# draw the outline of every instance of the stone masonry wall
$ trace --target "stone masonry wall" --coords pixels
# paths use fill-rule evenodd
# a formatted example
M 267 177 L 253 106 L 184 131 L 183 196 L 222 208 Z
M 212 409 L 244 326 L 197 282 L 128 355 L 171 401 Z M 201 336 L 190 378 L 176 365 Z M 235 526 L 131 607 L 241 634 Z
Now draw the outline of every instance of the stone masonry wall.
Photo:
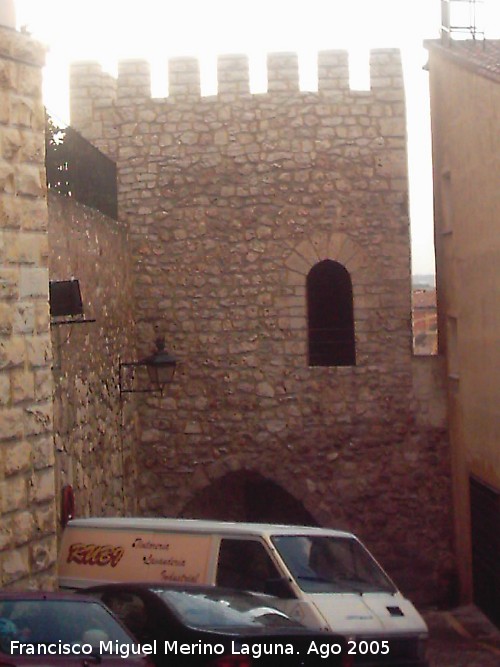
M 48 588 L 54 585 L 56 552 L 55 521 L 54 461 L 52 431 L 52 401 L 51 348 L 49 331 L 47 213 L 44 159 L 44 111 L 41 99 L 41 68 L 44 62 L 44 50 L 27 36 L 0 26 L 0 586 Z
M 115 82 L 89 62 L 74 66 L 72 77 L 72 124 L 118 163 L 120 218 L 129 225 L 135 271 L 139 347 L 146 353 L 157 329 L 165 333 L 168 349 L 181 359 L 176 379 L 162 397 L 146 397 L 140 406 L 141 440 L 138 452 L 140 512 L 147 514 L 176 515 L 207 489 L 220 485 L 231 472 L 248 471 L 274 483 L 296 498 L 320 524 L 349 528 L 361 536 L 405 590 L 419 602 L 444 600 L 449 595 L 453 571 L 450 538 L 449 456 L 445 426 L 417 413 L 432 392 L 414 392 L 411 326 L 409 238 L 404 94 L 399 52 L 383 49 L 371 53 L 371 90 L 363 93 L 349 90 L 346 52 L 319 53 L 317 94 L 298 91 L 297 57 L 293 54 L 271 54 L 268 59 L 268 93 L 256 95 L 248 93 L 248 68 L 244 56 L 224 56 L 218 61 L 219 95 L 200 98 L 198 64 L 189 58 L 169 62 L 170 96 L 151 100 L 148 66 L 141 62 L 123 62 Z M 348 269 L 353 283 L 357 362 L 355 367 L 308 367 L 305 276 L 318 261 L 327 258 L 338 261 Z
M 132 277 L 126 230 L 123 225 L 69 198 L 51 194 L 49 198 L 49 263 L 51 280 L 79 279 L 85 317 L 95 323 L 52 325 L 52 343 L 54 359 L 54 435 L 56 454 L 58 497 L 65 483 L 73 486 L 75 497 L 75 516 L 135 514 L 135 485 L 134 444 L 137 438 L 137 417 L 133 398 L 121 403 L 119 391 L 119 361 L 135 360 L 134 312 L 132 299 Z

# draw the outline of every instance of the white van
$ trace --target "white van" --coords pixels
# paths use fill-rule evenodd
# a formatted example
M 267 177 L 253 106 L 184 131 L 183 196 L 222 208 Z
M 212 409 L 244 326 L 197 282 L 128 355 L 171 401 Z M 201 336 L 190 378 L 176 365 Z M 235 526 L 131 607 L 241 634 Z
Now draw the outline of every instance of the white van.
M 387 659 L 393 664 L 421 667 L 425 666 L 425 648 L 428 632 L 425 622 L 411 603 L 405 598 L 367 550 L 353 534 L 325 528 L 162 518 L 89 518 L 71 520 L 64 529 L 59 562 L 59 586 L 76 589 L 112 582 L 170 583 L 226 586 L 271 594 L 280 598 L 282 610 L 310 627 L 343 634 L 351 638 L 356 650 L 385 655 L 389 639 L 390 654 Z

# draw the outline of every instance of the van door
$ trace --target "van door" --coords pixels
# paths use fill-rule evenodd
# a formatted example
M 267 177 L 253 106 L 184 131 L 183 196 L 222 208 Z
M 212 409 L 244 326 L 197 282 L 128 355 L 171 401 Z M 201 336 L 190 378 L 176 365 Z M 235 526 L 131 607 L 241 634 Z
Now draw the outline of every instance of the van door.
M 276 582 L 281 583 L 283 576 L 278 569 L 261 541 L 250 539 L 244 539 L 222 538 L 220 542 L 216 575 L 216 585 L 269 594 L 275 593 Z M 285 586 L 283 597 L 295 597 L 293 591 Z
M 263 543 L 255 539 L 242 539 L 222 538 L 220 542 L 216 578 L 216 585 L 252 591 L 276 596 L 272 604 L 279 608 L 289 616 L 311 628 L 321 630 L 329 630 L 326 621 L 307 600 L 299 599 L 289 582 L 288 576 L 280 570 L 271 557 Z

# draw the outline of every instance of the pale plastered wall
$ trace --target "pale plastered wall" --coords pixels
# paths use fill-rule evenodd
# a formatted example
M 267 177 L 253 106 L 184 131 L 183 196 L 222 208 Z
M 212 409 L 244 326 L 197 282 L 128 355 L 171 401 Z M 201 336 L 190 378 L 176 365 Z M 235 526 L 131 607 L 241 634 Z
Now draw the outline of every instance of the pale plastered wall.
M 462 596 L 465 600 L 471 597 L 471 562 L 469 476 L 475 475 L 496 489 L 500 489 L 500 414 L 499 410 L 500 378 L 500 195 L 498 177 L 500 170 L 500 79 L 482 75 L 451 58 L 437 48 L 430 48 L 430 78 L 433 140 L 438 294 L 441 346 L 447 357 L 449 419 L 452 448 L 456 540 Z

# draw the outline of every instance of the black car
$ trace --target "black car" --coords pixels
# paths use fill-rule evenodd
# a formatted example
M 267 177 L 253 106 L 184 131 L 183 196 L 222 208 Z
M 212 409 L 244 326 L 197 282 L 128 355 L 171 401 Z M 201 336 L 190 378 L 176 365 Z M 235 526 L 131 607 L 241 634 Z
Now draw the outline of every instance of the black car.
M 151 647 L 151 657 L 157 666 L 202 667 L 255 667 L 276 664 L 292 667 L 308 667 L 314 665 L 325 667 L 349 667 L 353 664 L 344 638 L 337 635 L 308 629 L 274 606 L 272 597 L 237 590 L 214 587 L 188 587 L 127 584 L 107 584 L 86 589 L 85 593 L 99 597 L 135 636 L 146 652 Z

